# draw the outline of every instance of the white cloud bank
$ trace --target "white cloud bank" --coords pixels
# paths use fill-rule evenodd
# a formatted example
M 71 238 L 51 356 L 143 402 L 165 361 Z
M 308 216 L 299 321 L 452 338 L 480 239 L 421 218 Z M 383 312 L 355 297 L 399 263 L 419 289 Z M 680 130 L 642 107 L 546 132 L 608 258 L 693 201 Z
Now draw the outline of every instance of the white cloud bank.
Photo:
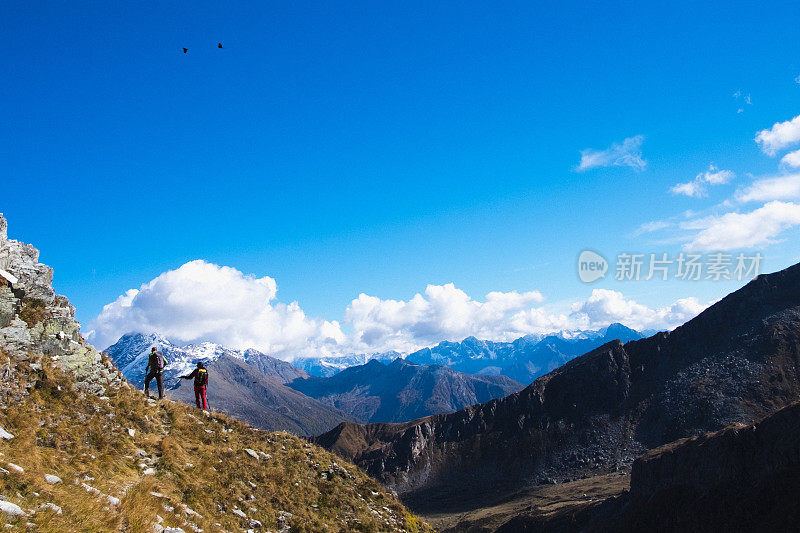
M 127 332 L 160 333 L 173 340 L 186 343 L 208 341 L 239 349 L 254 348 L 287 361 L 299 356 L 318 356 L 395 350 L 404 352 L 435 344 L 443 340 L 460 340 L 471 335 L 484 339 L 508 341 L 530 333 L 548 333 L 561 330 L 596 329 L 617 321 L 638 329 L 671 329 L 696 315 L 704 308 L 695 298 L 683 299 L 662 308 L 653 309 L 628 299 L 616 291 L 595 289 L 587 300 L 576 302 L 562 312 L 552 312 L 541 305 L 545 297 L 539 292 L 489 292 L 482 301 L 474 299 L 453 284 L 431 285 L 408 300 L 392 300 L 361 294 L 348 305 L 343 315 L 352 332 L 345 334 L 338 322 L 307 317 L 296 302 L 285 304 L 276 301 L 277 285 L 273 278 L 248 276 L 237 270 L 197 260 L 162 274 L 137 289 L 132 289 L 105 307 L 89 325 L 89 340 L 100 347 L 107 347 Z
M 451 284 L 441 286 L 428 286 L 424 295 L 418 294 L 408 301 L 383 300 L 379 298 L 362 294 L 348 307 L 346 320 L 352 322 L 359 336 L 355 341 L 361 349 L 407 351 L 434 344 L 442 340 L 460 340 L 470 335 L 485 339 L 509 341 L 530 333 L 543 334 L 561 330 L 597 329 L 618 321 L 634 329 L 671 329 L 694 317 L 705 308 L 694 298 L 682 299 L 666 307 L 653 309 L 624 297 L 621 292 L 595 288 L 587 300 L 572 304 L 570 310 L 564 313 L 553 313 L 544 308 L 530 305 L 541 300 L 539 293 L 490 293 L 484 302 L 475 301 Z
M 745 188 L 737 192 L 735 198 L 740 202 L 745 202 L 758 201 L 765 202 L 775 200 L 787 200 L 800 198 L 800 173 L 763 178 L 756 180 Z
M 707 307 L 693 297 L 681 299 L 670 305 L 664 307 L 653 309 L 626 298 L 620 292 L 606 289 L 594 289 L 588 301 L 574 304 L 572 316 L 575 320 L 587 324 L 580 329 L 592 329 L 608 323 L 619 322 L 638 330 L 654 328 L 658 329 L 663 328 L 670 329 L 685 322 L 698 314 Z
M 621 144 L 615 143 L 605 150 L 586 149 L 581 151 L 581 160 L 576 170 L 580 172 L 596 168 L 615 166 L 628 166 L 638 171 L 646 169 L 647 162 L 643 158 L 641 151 L 641 146 L 644 140 L 644 135 L 639 135 L 625 139 Z
M 690 251 L 725 251 L 766 246 L 777 242 L 776 237 L 784 231 L 800 224 L 800 205 L 790 202 L 772 201 L 753 211 L 746 213 L 729 212 L 723 215 L 707 217 L 682 224 L 685 229 L 699 230 L 683 248 Z
M 779 151 L 800 141 L 800 114 L 792 119 L 784 122 L 775 123 L 771 128 L 759 131 L 756 135 L 755 140 L 765 154 L 773 156 Z

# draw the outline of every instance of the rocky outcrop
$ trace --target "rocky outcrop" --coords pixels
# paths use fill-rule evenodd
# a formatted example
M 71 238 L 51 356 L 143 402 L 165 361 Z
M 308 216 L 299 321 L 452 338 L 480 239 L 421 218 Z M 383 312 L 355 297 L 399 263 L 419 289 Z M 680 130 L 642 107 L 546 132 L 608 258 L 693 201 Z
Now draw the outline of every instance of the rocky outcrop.
M 108 387 L 117 387 L 123 379 L 110 362 L 80 336 L 80 325 L 74 318 L 75 310 L 66 297 L 55 294 L 52 286 L 53 270 L 48 266 L 38 262 L 39 251 L 31 245 L 7 238 L 7 221 L 0 213 L 0 269 L 9 273 L 17 280 L 13 284 L 4 278 L 0 286 L 0 347 L 8 357 L 0 371 L 0 378 L 3 382 L 13 379 L 13 368 L 16 362 L 23 361 L 35 365 L 42 354 L 49 356 L 61 368 L 73 372 L 77 379 L 77 387 L 101 396 Z M 13 388 L 3 385 L 2 391 L 9 391 Z
M 321 444 L 354 461 L 415 504 L 426 506 L 439 499 L 453 499 L 487 485 L 517 487 L 525 484 L 572 479 L 624 467 L 645 450 L 682 438 L 714 431 L 736 422 L 749 424 L 800 398 L 800 264 L 774 274 L 762 275 L 674 331 L 627 343 L 611 342 L 573 360 L 541 378 L 519 393 L 447 415 L 438 415 L 403 424 L 343 425 L 316 439 Z

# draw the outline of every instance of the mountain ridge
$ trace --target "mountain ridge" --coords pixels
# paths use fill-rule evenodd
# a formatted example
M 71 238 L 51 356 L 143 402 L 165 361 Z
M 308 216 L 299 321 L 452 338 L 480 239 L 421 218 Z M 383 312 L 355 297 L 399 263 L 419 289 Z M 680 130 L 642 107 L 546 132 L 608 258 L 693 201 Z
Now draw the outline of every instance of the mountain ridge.
M 408 420 L 431 414 L 456 411 L 462 407 L 504 396 L 521 389 L 523 385 L 503 376 L 479 376 L 461 373 L 441 365 L 417 365 L 397 357 L 392 363 L 386 365 L 374 359 L 363 365 L 350 367 L 328 378 L 313 377 L 296 379 L 287 385 L 319 400 L 343 410 L 361 422 L 395 422 Z

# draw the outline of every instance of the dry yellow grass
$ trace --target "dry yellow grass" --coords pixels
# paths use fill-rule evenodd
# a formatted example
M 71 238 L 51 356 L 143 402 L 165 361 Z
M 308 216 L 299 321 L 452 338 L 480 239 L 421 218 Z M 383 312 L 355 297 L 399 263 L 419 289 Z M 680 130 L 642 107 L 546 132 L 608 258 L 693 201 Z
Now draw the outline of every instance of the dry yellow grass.
M 0 466 L 10 472 L 0 475 L 0 494 L 30 514 L 17 518 L 0 512 L 0 528 L 7 523 L 20 530 L 31 528 L 43 532 L 154 531 L 155 524 L 192 531 L 240 531 L 250 529 L 252 520 L 258 520 L 267 531 L 431 531 L 428 525 L 408 513 L 394 497 L 356 467 L 292 434 L 262 432 L 222 415 L 208 414 L 172 401 L 148 402 L 140 392 L 124 386 L 101 398 L 74 390 L 72 377 L 49 365 L 45 356 L 43 369 L 35 369 L 23 361 L 15 363 L 12 380 L 16 386 L 35 383 L 23 400 L 0 412 L 0 425 L 15 436 L 11 440 L 0 440 Z M 63 482 L 50 485 L 45 479 L 46 473 L 60 477 Z M 23 467 L 23 474 L 13 471 L 8 462 Z M 61 508 L 61 514 L 43 504 L 49 503 Z M 244 451 L 249 448 L 256 452 L 256 459 Z M 144 474 L 151 467 L 155 474 Z

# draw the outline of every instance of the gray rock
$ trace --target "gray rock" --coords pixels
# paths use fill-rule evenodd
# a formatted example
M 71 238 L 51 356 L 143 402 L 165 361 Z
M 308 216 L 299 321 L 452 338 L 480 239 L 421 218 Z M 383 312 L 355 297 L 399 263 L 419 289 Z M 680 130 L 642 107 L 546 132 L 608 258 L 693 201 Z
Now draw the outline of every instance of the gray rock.
M 244 451 L 249 455 L 255 459 L 259 460 L 259 456 L 258 453 L 254 450 L 246 447 Z
M 62 513 L 62 509 L 61 507 L 49 502 L 44 504 L 43 504 L 38 508 L 41 510 L 51 510 L 55 512 L 56 514 L 61 515 Z
M 22 508 L 15 504 L 11 502 L 7 501 L 0 501 L 0 512 L 2 512 L 12 516 L 27 516 L 26 512 L 22 510 Z

